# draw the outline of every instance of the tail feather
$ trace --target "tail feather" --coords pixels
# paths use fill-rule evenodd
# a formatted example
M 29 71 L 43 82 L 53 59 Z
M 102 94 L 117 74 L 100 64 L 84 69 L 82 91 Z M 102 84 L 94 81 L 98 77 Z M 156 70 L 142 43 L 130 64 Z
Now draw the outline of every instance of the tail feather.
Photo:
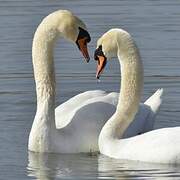
M 162 102 L 163 88 L 161 88 L 157 90 L 151 97 L 146 100 L 144 104 L 148 105 L 151 109 L 154 114 L 156 114 L 159 110 L 160 106 Z

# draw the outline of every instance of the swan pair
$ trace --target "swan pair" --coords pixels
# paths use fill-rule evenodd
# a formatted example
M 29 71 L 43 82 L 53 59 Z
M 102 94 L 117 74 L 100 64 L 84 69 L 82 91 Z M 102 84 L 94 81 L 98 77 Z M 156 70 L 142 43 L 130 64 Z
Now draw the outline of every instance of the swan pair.
M 151 130 L 153 126 L 155 115 L 159 108 L 161 101 L 162 90 L 156 91 L 144 104 L 140 104 L 140 99 L 143 83 L 143 67 L 140 59 L 138 50 L 130 35 L 125 31 L 118 29 L 113 29 L 103 35 L 98 41 L 98 46 L 95 52 L 95 58 L 98 62 L 97 73 L 97 78 L 99 78 L 108 58 L 118 55 L 121 65 L 122 80 L 121 81 L 121 93 L 110 93 L 108 94 L 103 91 L 88 91 L 72 98 L 55 109 L 55 80 L 53 56 L 53 48 L 58 37 L 62 37 L 76 44 L 88 63 L 89 57 L 87 45 L 91 38 L 84 23 L 69 11 L 65 10 L 59 10 L 47 16 L 38 27 L 34 36 L 32 50 L 32 56 L 37 98 L 37 110 L 29 137 L 28 150 L 36 152 L 74 153 L 99 151 L 102 153 L 111 157 L 130 159 L 139 158 L 133 151 L 136 146 L 136 139 L 141 144 L 138 139 L 148 135 L 146 134 L 130 138 L 119 140 L 120 137 L 130 137 Z M 142 147 L 138 146 L 140 151 L 137 153 L 143 156 L 142 151 L 144 148 L 142 143 Z M 128 143 L 132 140 L 134 144 Z

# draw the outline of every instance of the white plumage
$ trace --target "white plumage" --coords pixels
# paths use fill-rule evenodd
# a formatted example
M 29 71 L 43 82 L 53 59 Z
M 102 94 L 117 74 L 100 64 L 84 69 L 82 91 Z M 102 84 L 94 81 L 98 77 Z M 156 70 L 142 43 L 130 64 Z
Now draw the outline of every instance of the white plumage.
M 60 10 L 51 14 L 45 18 L 43 20 L 36 30 L 33 41 L 32 54 L 33 60 L 34 76 L 36 84 L 37 102 L 37 110 L 29 137 L 28 150 L 36 152 L 45 152 L 68 153 L 91 152 L 99 150 L 98 145 L 98 137 L 101 129 L 107 120 L 115 111 L 118 99 L 118 93 L 113 93 L 107 94 L 103 91 L 89 91 L 78 95 L 72 98 L 55 109 L 55 77 L 53 59 L 53 47 L 58 37 L 63 37 L 73 42 L 77 39 L 78 33 L 78 27 L 85 29 L 87 28 L 82 21 L 70 12 L 65 10 Z M 152 112 L 150 108 L 144 105 L 141 112 L 144 119 L 138 118 L 137 120 L 143 121 L 129 130 L 130 135 L 134 135 L 146 131 L 152 128 L 153 118 L 146 118 Z M 147 122 L 152 125 L 146 127 Z M 159 99 L 160 96 L 156 98 Z
M 115 114 L 111 117 L 103 127 L 100 134 L 99 139 L 99 147 L 101 153 L 110 157 L 118 159 L 131 160 L 159 163 L 175 164 L 180 163 L 180 127 L 166 128 L 159 129 L 155 130 L 139 135 L 128 138 L 122 139 L 124 133 L 130 123 L 134 121 L 136 113 L 138 109 L 143 85 L 139 80 L 143 78 L 143 68 L 141 60 L 138 49 L 135 43 L 130 35 L 125 31 L 121 29 L 112 29 L 105 33 L 98 41 L 98 46 L 101 45 L 104 53 L 108 58 L 117 55 L 121 66 L 121 75 L 122 73 L 120 96 Z M 145 103 L 146 104 L 152 103 L 151 111 L 155 112 L 161 103 L 161 98 L 157 98 L 162 93 L 162 89 L 156 92 L 152 97 L 148 99 Z M 155 113 L 151 113 L 150 116 Z M 114 44 L 111 42 L 115 42 Z

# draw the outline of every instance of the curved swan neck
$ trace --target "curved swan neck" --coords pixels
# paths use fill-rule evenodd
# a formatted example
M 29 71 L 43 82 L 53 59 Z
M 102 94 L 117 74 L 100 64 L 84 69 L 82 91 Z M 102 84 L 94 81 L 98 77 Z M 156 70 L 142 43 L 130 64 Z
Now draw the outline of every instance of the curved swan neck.
M 32 54 L 33 63 L 34 73 L 36 85 L 37 98 L 37 102 L 41 101 L 49 97 L 45 95 L 47 93 L 52 96 L 53 94 L 54 96 L 55 83 L 54 66 L 53 55 L 53 51 L 55 40 L 56 34 L 49 31 L 47 32 L 40 31 L 39 28 L 38 29 L 35 34 L 33 41 Z M 48 36 L 49 34 L 54 35 L 52 39 L 48 39 Z
M 52 145 L 52 140 L 51 140 L 53 136 L 56 132 L 55 123 L 55 75 L 54 71 L 53 50 L 54 44 L 57 37 L 57 31 L 51 26 L 48 25 L 43 21 L 39 26 L 36 31 L 34 36 L 32 48 L 32 59 L 33 63 L 34 75 L 36 85 L 37 105 L 37 109 L 29 137 L 29 144 L 28 146 L 29 150 L 39 152 L 50 152 Z
M 141 94 L 143 87 L 143 67 L 139 51 L 135 43 L 129 34 L 127 37 L 122 40 L 121 39 L 121 44 L 124 44 L 122 48 L 118 46 L 118 59 L 120 64 L 121 74 L 121 82 L 119 100 L 116 113 L 124 112 L 125 113 L 126 111 L 136 113 L 137 110 L 139 106 L 141 95 Z
M 37 114 L 40 110 L 42 113 L 44 112 L 51 109 L 51 114 L 54 113 L 54 109 L 55 85 L 54 60 L 53 62 L 53 49 L 55 41 L 57 37 L 57 33 L 55 30 L 51 29 L 46 29 L 44 28 L 45 24 L 40 24 L 34 36 L 33 42 L 32 53 L 33 64 L 34 70 L 34 74 L 36 86 L 37 100 Z M 48 117 L 50 112 L 49 113 L 47 112 L 46 117 Z M 53 121 L 52 118 L 51 121 Z
M 117 38 L 118 50 L 118 54 L 117 54 L 121 67 L 121 85 L 119 99 L 116 112 L 115 113 L 108 121 L 103 128 L 100 134 L 99 141 L 100 139 L 101 143 L 105 142 L 106 144 L 107 140 L 113 141 L 111 140 L 119 139 L 132 121 L 138 109 L 140 101 L 140 98 L 143 86 L 143 68 L 139 52 L 134 41 L 132 39 L 129 34 L 124 36 Z

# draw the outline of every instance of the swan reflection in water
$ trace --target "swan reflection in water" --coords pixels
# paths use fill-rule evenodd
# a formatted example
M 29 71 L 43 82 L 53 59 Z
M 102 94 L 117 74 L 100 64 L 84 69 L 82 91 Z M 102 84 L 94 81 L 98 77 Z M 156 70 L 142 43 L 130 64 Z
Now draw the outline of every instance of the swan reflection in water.
M 147 163 L 132 161 L 124 161 L 110 158 L 100 154 L 96 155 L 82 154 L 61 154 L 41 153 L 37 153 L 29 152 L 28 155 L 29 161 L 27 169 L 29 177 L 34 177 L 39 180 L 46 180 L 63 179 L 67 178 L 68 179 L 94 179 L 98 178 L 105 179 L 137 179 L 142 178 L 144 179 L 165 177 L 171 179 L 178 179 L 180 176 L 179 166 L 174 166 L 159 164 Z
M 179 166 L 167 164 L 150 163 L 128 160 L 123 160 L 111 158 L 108 157 L 103 155 L 99 155 L 98 158 L 98 167 L 99 177 L 103 177 L 117 179 L 134 179 L 132 180 L 139 179 L 152 179 L 168 178 L 168 180 L 173 179 L 179 179 L 180 177 L 180 173 Z
M 40 180 L 50 180 L 58 178 L 74 178 L 83 179 L 89 177 L 93 178 L 98 176 L 98 170 L 97 172 L 98 166 L 98 161 L 97 156 L 92 156 L 85 154 L 65 154 L 45 153 L 37 153 L 29 152 L 28 155 L 29 160 L 27 170 L 28 168 L 28 176 L 35 177 Z

